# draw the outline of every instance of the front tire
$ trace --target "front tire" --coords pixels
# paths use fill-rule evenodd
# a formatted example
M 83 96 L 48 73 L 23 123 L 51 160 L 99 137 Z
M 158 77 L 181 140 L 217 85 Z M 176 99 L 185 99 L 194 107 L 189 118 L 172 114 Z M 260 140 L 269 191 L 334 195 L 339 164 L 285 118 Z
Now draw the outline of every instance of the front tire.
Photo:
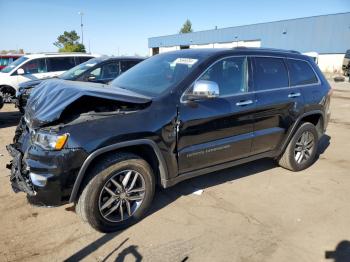
M 155 179 L 151 168 L 147 162 L 134 154 L 124 153 L 119 153 L 116 155 L 111 155 L 95 166 L 94 170 L 90 173 L 90 179 L 80 195 L 78 202 L 76 206 L 76 210 L 83 220 L 87 222 L 98 231 L 106 233 L 118 231 L 134 224 L 143 218 L 151 204 L 154 195 L 155 187 Z
M 315 159 L 317 153 L 318 145 L 318 133 L 315 126 L 308 122 L 306 122 L 301 125 L 292 138 L 284 152 L 280 158 L 278 162 L 281 167 L 288 169 L 292 171 L 300 171 L 305 169 L 312 165 Z

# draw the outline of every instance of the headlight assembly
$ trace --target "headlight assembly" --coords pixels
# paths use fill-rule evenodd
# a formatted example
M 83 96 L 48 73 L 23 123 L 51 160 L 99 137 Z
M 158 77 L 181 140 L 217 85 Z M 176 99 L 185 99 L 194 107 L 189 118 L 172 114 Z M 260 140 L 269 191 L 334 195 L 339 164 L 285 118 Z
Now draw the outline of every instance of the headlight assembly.
M 69 136 L 68 134 L 58 135 L 48 133 L 40 132 L 40 131 L 35 133 L 33 141 L 34 141 L 34 143 L 40 146 L 44 149 L 49 150 L 61 150 L 64 146 Z

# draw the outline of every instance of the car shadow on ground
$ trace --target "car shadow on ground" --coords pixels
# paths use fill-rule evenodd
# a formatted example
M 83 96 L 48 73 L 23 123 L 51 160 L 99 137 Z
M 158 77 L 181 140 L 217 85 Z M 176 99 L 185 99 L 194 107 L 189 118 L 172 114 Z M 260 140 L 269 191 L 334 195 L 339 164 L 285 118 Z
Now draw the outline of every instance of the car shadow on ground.
M 158 187 L 156 190 L 154 200 L 152 206 L 147 215 L 150 216 L 154 213 L 175 201 L 182 196 L 189 195 L 198 190 L 204 190 L 225 183 L 234 183 L 235 180 L 257 174 L 277 167 L 276 162 L 271 159 L 261 159 L 252 162 L 204 175 L 184 181 L 172 187 L 165 189 Z M 121 232 L 106 234 L 75 253 L 64 261 L 75 261 L 83 259 L 95 251 L 100 247 L 120 234 Z M 123 249 L 120 253 L 116 253 L 128 239 L 126 239 L 118 245 L 118 247 L 109 253 L 102 261 L 109 259 L 112 255 L 116 255 L 115 261 L 123 261 L 126 256 L 130 254 L 138 261 L 142 261 L 142 255 L 137 250 L 137 246 L 132 245 Z M 327 135 L 323 135 L 320 140 L 318 149 L 317 158 L 324 153 L 330 144 L 331 137 Z M 350 261 L 350 260 L 339 260 L 339 262 Z M 182 261 L 185 261 L 189 258 L 186 258 Z
M 333 259 L 334 262 L 349 262 L 350 260 L 350 241 L 346 240 L 343 240 L 337 245 L 334 251 L 326 251 L 325 254 L 325 258 L 328 259 Z
M 15 126 L 17 126 L 22 116 L 22 115 L 19 111 L 15 111 L 5 112 L 0 111 L 0 128 L 5 128 Z

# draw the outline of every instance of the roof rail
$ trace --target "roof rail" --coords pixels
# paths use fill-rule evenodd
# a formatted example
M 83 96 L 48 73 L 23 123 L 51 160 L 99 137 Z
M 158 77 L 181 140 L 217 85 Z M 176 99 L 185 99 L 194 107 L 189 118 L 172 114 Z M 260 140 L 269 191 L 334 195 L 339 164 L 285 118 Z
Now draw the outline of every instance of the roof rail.
M 33 53 L 28 53 L 33 55 L 37 54 L 52 55 L 57 55 L 72 54 L 89 54 L 91 53 L 77 52 L 37 52 Z
M 273 48 L 257 47 L 250 47 L 240 46 L 236 46 L 238 47 L 233 47 L 233 49 L 249 49 L 265 51 L 278 52 L 290 53 L 301 54 L 299 51 L 293 50 L 289 50 Z

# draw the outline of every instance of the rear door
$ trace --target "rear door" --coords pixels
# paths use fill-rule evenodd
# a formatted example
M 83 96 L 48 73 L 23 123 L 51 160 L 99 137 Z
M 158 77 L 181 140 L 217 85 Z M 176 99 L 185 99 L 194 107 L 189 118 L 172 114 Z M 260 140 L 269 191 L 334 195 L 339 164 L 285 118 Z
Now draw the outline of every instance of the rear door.
M 249 90 L 248 77 L 248 59 L 245 57 L 229 57 L 218 61 L 208 68 L 198 80 L 206 80 L 215 82 L 219 85 L 220 96 L 214 99 L 208 99 L 193 101 L 182 101 L 179 108 L 179 119 L 180 123 L 178 133 L 178 152 L 179 172 L 183 173 L 206 167 L 224 163 L 250 155 L 253 131 L 253 122 L 252 115 L 255 109 L 254 100 L 254 94 Z M 191 93 L 191 89 L 187 92 Z
M 272 57 L 253 57 L 253 70 L 254 88 L 256 95 L 256 112 L 254 115 L 254 137 L 252 147 L 252 153 L 255 154 L 276 150 L 294 121 L 302 112 L 303 99 L 300 87 L 289 87 L 289 79 L 287 67 L 284 58 Z

